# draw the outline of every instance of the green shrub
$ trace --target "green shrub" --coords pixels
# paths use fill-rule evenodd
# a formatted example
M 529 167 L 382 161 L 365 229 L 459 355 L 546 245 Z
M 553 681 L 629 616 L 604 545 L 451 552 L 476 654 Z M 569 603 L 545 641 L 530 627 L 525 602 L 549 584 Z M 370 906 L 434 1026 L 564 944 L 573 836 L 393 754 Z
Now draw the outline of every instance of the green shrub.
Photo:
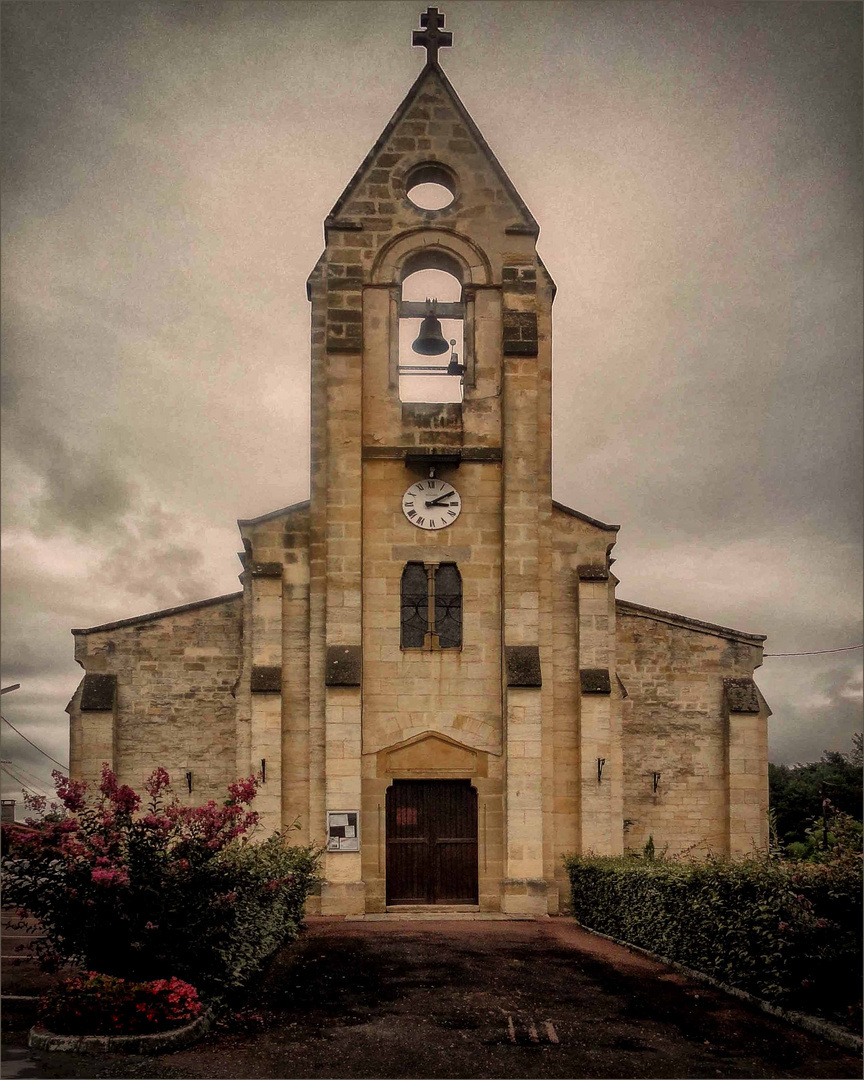
M 780 1005 L 855 1022 L 861 1008 L 861 859 L 844 855 L 831 862 L 819 864 L 750 859 L 731 861 L 714 858 L 699 862 L 570 856 L 565 861 L 571 882 L 573 915 L 588 927 L 652 951 Z
M 261 844 L 232 844 L 190 880 L 164 918 L 165 933 L 160 936 L 160 951 L 166 962 L 173 962 L 173 970 L 183 977 L 198 979 L 196 984 L 212 993 L 242 987 L 278 947 L 295 939 L 302 921 L 305 902 L 316 879 L 320 853 L 307 846 L 289 847 L 281 835 L 275 834 Z
M 804 840 L 789 843 L 783 854 L 790 859 L 817 862 L 834 862 L 844 851 L 852 854 L 861 852 L 862 842 L 862 824 L 849 815 L 835 809 L 830 816 L 828 829 L 823 829 L 821 822 L 817 821 L 803 830 Z
M 56 775 L 57 791 L 66 812 L 30 820 L 31 830 L 10 832 L 4 866 L 4 903 L 36 917 L 46 937 L 33 943 L 46 966 L 69 962 L 102 973 L 141 982 L 178 976 L 211 995 L 241 987 L 280 944 L 296 936 L 306 898 L 315 882 L 320 853 L 311 847 L 290 847 L 279 833 L 259 844 L 248 843 L 248 835 L 257 823 L 257 814 L 244 808 L 255 798 L 256 784 L 253 778 L 230 785 L 225 803 L 188 807 L 169 797 L 167 772 L 158 768 L 146 785 L 150 798 L 147 814 L 138 814 L 141 798 L 129 788 L 120 785 L 105 765 L 97 795 L 87 798 L 84 784 Z

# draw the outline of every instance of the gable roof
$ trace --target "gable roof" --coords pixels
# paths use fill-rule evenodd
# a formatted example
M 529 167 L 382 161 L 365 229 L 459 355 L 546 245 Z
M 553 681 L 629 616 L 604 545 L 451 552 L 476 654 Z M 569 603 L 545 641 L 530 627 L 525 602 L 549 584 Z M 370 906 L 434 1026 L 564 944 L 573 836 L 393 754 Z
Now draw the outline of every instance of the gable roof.
M 307 499 L 273 511 L 264 514 L 254 518 L 246 519 L 237 519 L 237 524 L 239 528 L 263 523 L 291 513 L 310 507 L 310 500 Z
M 620 530 L 621 525 L 604 523 L 553 499 L 552 504 L 553 508 L 603 530 L 616 532 Z
M 536 236 L 539 232 L 539 226 L 481 133 L 437 61 L 429 60 L 420 73 L 394 114 L 334 205 L 324 225 L 332 224 L 332 219 L 337 218 L 345 204 L 355 192 L 367 171 L 417 98 L 428 80 L 437 80 L 466 128 L 491 166 L 522 217 L 526 232 Z
M 758 635 L 668 612 L 616 598 L 616 608 L 619 614 L 645 618 L 660 622 L 664 622 L 720 637 L 728 638 L 759 646 L 766 640 L 766 635 Z
M 139 616 L 86 628 L 73 628 L 70 632 L 74 635 L 84 635 L 132 626 L 211 606 L 230 603 L 243 597 L 243 591 L 231 593 L 145 614 Z

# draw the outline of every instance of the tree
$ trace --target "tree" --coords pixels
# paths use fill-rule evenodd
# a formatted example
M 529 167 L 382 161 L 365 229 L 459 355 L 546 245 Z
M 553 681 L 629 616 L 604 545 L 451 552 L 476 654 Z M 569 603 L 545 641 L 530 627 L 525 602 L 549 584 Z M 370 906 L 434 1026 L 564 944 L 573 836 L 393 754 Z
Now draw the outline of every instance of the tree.
M 849 753 L 848 758 L 851 764 L 859 769 L 864 768 L 864 733 L 860 732 L 854 732 L 852 738 L 852 751 Z
M 784 846 L 793 843 L 805 843 L 807 838 L 806 830 L 822 818 L 824 800 L 828 800 L 825 807 L 828 823 L 832 811 L 836 808 L 857 821 L 862 822 L 862 804 L 861 733 L 855 733 L 851 752 L 825 751 L 819 762 L 801 763 L 790 766 L 769 764 L 770 805 L 776 816 L 777 832 L 780 841 Z

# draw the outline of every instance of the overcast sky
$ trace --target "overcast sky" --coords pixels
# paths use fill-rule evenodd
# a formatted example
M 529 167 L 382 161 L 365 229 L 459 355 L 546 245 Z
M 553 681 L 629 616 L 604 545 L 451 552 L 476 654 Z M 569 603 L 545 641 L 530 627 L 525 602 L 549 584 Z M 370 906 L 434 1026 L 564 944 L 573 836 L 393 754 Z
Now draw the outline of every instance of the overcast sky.
M 303 285 L 323 246 L 322 221 L 420 71 L 426 54 L 409 46 L 420 2 L 208 3 L 2 3 L 4 103 L 3 297 L 4 639 L 2 681 L 22 688 L 3 697 L 3 715 L 59 761 L 68 762 L 67 702 L 81 678 L 69 630 L 237 590 L 236 522 L 308 497 L 309 310 Z M 456 47 L 441 52 L 442 66 L 541 227 L 538 248 L 559 289 L 554 311 L 554 495 L 590 516 L 621 524 L 615 569 L 623 598 L 767 636 L 766 653 L 839 649 L 861 643 L 861 5 L 848 3 L 441 2 Z M 814 760 L 827 748 L 846 750 L 861 721 L 861 650 L 808 657 L 768 658 L 756 677 L 774 712 L 769 725 L 772 761 Z M 46 787 L 51 765 L 3 724 L 3 757 Z M 3 796 L 21 797 L 4 772 Z

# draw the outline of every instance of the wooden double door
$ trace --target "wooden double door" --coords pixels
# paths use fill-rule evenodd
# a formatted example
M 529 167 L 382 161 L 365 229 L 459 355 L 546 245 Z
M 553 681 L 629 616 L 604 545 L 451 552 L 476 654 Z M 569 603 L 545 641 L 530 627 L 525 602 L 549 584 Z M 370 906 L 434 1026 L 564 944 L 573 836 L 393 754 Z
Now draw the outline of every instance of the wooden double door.
M 469 780 L 396 780 L 386 793 L 386 901 L 388 905 L 407 904 L 476 904 L 478 900 L 478 859 L 477 794 Z

